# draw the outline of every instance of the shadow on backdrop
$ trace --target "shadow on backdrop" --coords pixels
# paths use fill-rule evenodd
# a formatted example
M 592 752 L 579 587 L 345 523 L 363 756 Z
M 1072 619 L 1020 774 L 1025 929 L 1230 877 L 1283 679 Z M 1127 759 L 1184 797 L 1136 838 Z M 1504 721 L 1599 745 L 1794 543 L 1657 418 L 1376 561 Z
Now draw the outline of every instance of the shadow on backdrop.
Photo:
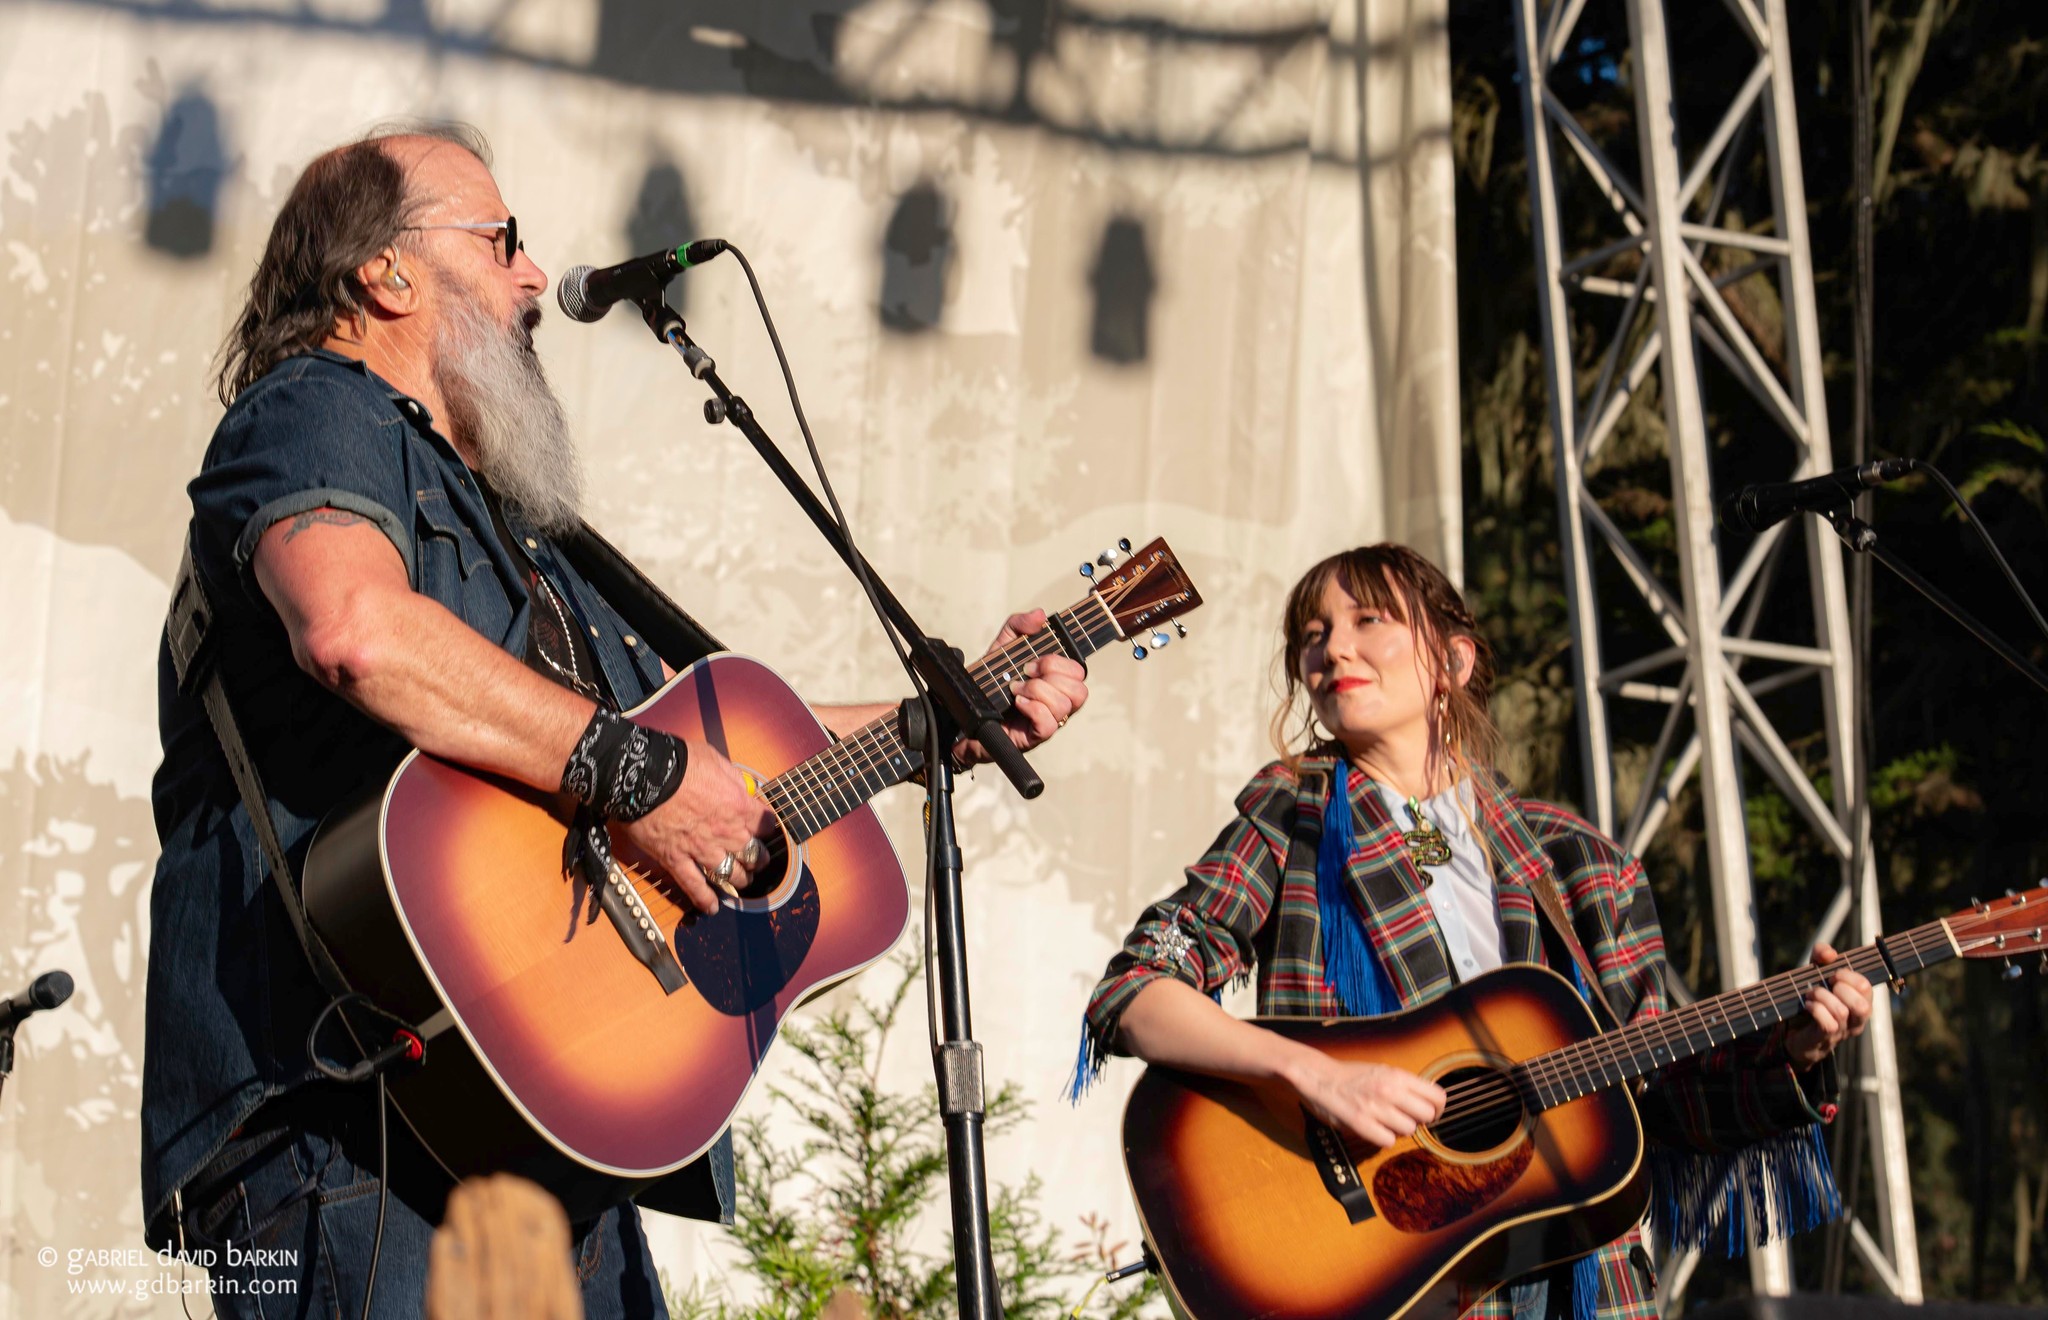
M 685 183 L 679 165 L 658 150 L 649 161 L 624 232 L 626 251 L 615 255 L 597 254 L 592 260 L 607 263 L 682 245 L 707 235 L 697 233 Z M 686 276 L 669 284 L 668 303 L 686 316 L 690 277 Z
M 1400 60 L 1445 32 L 1441 18 L 1423 20 L 1400 39 L 1360 44 L 1331 39 L 1328 22 L 1293 17 L 1263 26 L 1094 10 L 1063 0 L 979 0 L 989 12 L 989 43 L 1009 55 L 1015 78 L 998 93 L 928 89 L 882 92 L 864 85 L 839 61 L 842 29 L 864 0 L 795 0 L 757 7 L 712 0 L 597 0 L 597 40 L 587 61 L 505 42 L 501 22 L 455 21 L 425 0 L 397 0 L 364 9 L 275 5 L 268 0 L 212 0 L 205 5 L 144 0 L 62 0 L 72 7 L 135 14 L 151 21 L 220 28 L 277 27 L 308 33 L 394 37 L 418 42 L 435 56 L 464 54 L 598 78 L 647 89 L 718 96 L 735 95 L 905 113 L 941 113 L 1020 124 L 1112 149 L 1253 160 L 1306 150 L 1317 160 L 1351 166 L 1370 164 L 1312 145 L 1305 115 L 1262 115 L 1271 82 L 1297 50 L 1320 45 L 1338 62 Z M 1085 77 L 1110 47 L 1139 65 L 1141 78 L 1220 77 L 1231 89 L 1205 110 L 1155 107 L 1129 122 L 1103 123 L 1091 111 L 1050 113 L 1032 97 L 1034 67 L 1048 67 L 1067 80 Z M 958 29 L 960 16 L 932 0 L 915 0 L 881 21 L 896 24 L 886 41 L 894 51 L 912 48 L 929 25 Z M 1449 124 L 1416 126 L 1417 140 L 1447 137 Z
M 916 185 L 899 200 L 884 234 L 879 315 L 885 329 L 914 334 L 936 328 L 942 316 L 948 280 L 956 250 L 949 204 L 933 183 L 926 181 Z
M 1089 278 L 1094 297 L 1089 350 L 1100 360 L 1119 365 L 1143 364 L 1149 353 L 1149 319 L 1157 281 L 1143 221 L 1127 215 L 1113 217 L 1107 225 Z
M 767 6 L 738 6 L 701 0 L 600 0 L 596 47 L 588 70 L 625 83 L 670 90 L 733 93 L 801 101 L 847 101 L 835 68 L 840 24 L 861 0 L 803 0 Z
M 1023 122 L 1035 117 L 1029 99 L 1032 69 L 1052 47 L 1059 18 L 1060 0 L 987 0 L 992 19 L 992 37 L 995 43 L 1008 49 L 1015 59 L 1016 69 L 1015 87 L 1007 112 L 1007 118 Z
M 145 161 L 147 198 L 144 240 L 149 248 L 181 260 L 195 260 L 210 254 L 215 244 L 216 219 L 223 182 L 228 166 L 217 106 L 203 90 L 187 87 L 167 109 L 157 138 Z

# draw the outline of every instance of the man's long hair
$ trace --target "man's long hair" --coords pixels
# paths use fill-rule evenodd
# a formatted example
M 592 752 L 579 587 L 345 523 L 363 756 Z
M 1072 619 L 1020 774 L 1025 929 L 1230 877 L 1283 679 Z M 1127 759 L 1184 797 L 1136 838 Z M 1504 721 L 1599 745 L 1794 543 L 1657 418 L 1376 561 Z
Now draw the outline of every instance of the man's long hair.
M 478 130 L 455 122 L 381 124 L 360 140 L 322 154 L 304 169 L 276 218 L 242 308 L 220 350 L 216 388 L 224 405 L 283 360 L 321 346 L 334 332 L 338 322 L 363 318 L 368 301 L 356 271 L 388 247 L 404 251 L 403 233 L 430 200 L 414 194 L 404 169 L 387 147 L 391 139 L 408 136 L 436 138 L 462 148 L 489 165 L 489 146 Z

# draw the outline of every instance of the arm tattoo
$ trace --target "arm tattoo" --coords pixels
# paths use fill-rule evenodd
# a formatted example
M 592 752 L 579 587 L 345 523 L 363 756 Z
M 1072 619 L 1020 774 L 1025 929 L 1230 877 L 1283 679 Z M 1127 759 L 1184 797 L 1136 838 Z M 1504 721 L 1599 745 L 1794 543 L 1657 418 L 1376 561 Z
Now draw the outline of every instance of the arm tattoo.
M 320 508 L 297 514 L 282 539 L 287 542 L 314 524 L 341 526 L 363 523 L 370 520 L 360 515 L 332 508 Z

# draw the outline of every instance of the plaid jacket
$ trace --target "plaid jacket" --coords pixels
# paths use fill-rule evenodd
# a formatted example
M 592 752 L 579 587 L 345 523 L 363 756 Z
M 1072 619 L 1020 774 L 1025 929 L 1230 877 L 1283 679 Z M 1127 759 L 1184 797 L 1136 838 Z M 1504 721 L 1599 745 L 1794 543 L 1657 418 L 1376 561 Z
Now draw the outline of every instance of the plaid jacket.
M 1146 982 L 1170 975 L 1210 994 L 1237 980 L 1256 977 L 1258 1012 L 1268 1015 L 1342 1016 L 1344 1010 L 1324 979 L 1315 861 L 1334 777 L 1329 756 L 1303 758 L 1298 779 L 1279 761 L 1265 767 L 1240 793 L 1234 818 L 1173 894 L 1146 909 L 1091 997 L 1086 1016 L 1091 1055 L 1116 1053 L 1119 1015 Z M 1480 792 L 1480 828 L 1492 847 L 1505 960 L 1568 967 L 1569 953 L 1549 950 L 1531 885 L 1557 884 L 1612 1018 L 1604 1026 L 1666 1011 L 1663 939 L 1642 866 L 1583 820 L 1556 807 L 1522 801 L 1502 782 L 1498 792 Z M 1832 1060 L 1800 1078 L 1785 1059 L 1782 1027 L 1665 1070 L 1638 1104 L 1649 1139 L 1718 1154 L 1823 1120 L 1817 1106 L 1834 1097 Z M 1418 868 L 1369 780 L 1352 775 L 1356 844 L 1346 874 L 1371 944 L 1406 1008 L 1426 1003 L 1457 983 Z M 1648 1253 L 1636 1251 L 1641 1233 L 1633 1230 L 1601 1252 L 1600 1320 L 1633 1320 L 1656 1315 Z M 1469 1316 L 1509 1316 L 1506 1288 L 1476 1300 Z

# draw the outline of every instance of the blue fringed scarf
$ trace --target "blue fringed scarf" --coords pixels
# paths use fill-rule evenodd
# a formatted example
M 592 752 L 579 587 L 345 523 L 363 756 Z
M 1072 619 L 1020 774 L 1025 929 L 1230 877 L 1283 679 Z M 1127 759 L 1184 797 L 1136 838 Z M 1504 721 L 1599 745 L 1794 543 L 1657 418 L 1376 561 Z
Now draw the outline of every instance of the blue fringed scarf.
M 1649 1160 L 1654 1192 L 1653 1217 L 1658 1235 L 1675 1247 L 1698 1249 L 1728 1257 L 1838 1219 L 1844 1211 L 1821 1123 L 1816 1123 L 1751 1144 L 1732 1154 L 1710 1154 L 1653 1145 Z
M 1379 1016 L 1400 1010 L 1400 996 L 1371 945 L 1360 910 L 1350 897 L 1346 878 L 1349 860 L 1356 844 L 1348 764 L 1341 756 L 1336 761 L 1332 788 L 1324 814 L 1317 856 L 1317 889 L 1326 985 L 1351 1016 Z

